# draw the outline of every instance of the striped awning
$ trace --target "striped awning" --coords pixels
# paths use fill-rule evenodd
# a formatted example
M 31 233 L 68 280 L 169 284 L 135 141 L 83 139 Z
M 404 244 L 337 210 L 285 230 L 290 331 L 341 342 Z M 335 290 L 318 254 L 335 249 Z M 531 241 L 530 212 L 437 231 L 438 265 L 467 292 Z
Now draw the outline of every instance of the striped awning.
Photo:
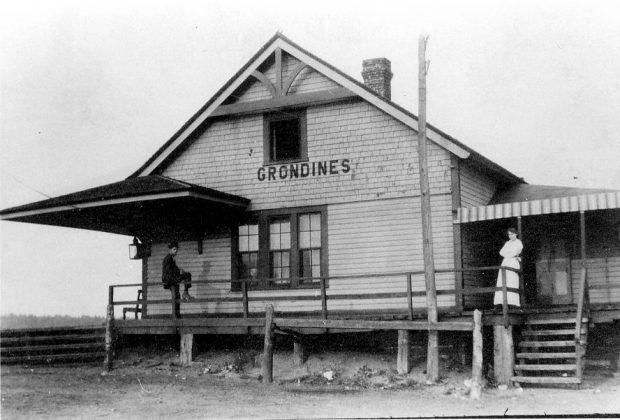
M 566 197 L 553 197 L 534 200 L 502 203 L 484 206 L 458 208 L 456 218 L 453 223 L 466 223 L 507 218 L 562 213 L 599 210 L 612 209 L 616 209 L 620 208 L 620 191 L 608 192 Z

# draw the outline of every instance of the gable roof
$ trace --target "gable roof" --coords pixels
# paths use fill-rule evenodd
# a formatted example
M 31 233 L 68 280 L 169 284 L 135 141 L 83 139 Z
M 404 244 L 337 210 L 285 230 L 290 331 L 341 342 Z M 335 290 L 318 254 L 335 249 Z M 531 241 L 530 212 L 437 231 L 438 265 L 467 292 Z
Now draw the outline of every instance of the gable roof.
M 191 138 L 192 134 L 206 121 L 210 118 L 221 104 L 251 76 L 253 72 L 279 48 L 350 91 L 403 123 L 417 132 L 418 117 L 393 102 L 379 95 L 358 81 L 299 46 L 278 31 L 203 107 L 202 107 L 163 145 L 134 173 L 130 177 L 151 175 Z M 427 123 L 427 138 L 450 152 L 463 159 L 473 157 L 477 160 L 490 165 L 497 174 L 513 182 L 524 182 L 522 179 L 490 161 L 452 137 L 431 125 Z

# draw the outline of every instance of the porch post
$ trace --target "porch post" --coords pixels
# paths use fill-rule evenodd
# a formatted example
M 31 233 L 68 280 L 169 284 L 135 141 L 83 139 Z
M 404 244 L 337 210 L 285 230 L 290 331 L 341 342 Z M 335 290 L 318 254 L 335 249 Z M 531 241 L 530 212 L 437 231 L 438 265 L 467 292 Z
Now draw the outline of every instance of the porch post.
M 584 211 L 580 211 L 580 234 L 581 256 L 581 264 L 584 269 L 586 266 L 586 234 L 585 217 L 585 213 Z

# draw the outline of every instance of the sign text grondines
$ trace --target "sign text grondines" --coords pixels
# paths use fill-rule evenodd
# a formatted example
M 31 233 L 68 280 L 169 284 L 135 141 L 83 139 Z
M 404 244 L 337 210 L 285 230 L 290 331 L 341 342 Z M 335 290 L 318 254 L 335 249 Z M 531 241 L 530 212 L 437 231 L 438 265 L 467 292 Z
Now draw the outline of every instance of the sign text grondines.
M 260 167 L 257 171 L 257 177 L 258 181 L 270 181 L 303 178 L 343 174 L 350 172 L 351 168 L 349 159 L 338 159 L 334 160 L 311 162 L 292 163 L 272 166 Z

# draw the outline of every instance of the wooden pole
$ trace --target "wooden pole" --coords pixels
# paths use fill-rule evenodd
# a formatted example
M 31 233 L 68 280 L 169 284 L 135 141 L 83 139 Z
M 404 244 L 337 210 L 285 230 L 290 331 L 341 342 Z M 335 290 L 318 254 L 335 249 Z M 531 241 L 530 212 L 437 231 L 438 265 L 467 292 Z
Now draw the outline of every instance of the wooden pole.
M 510 385 L 510 380 L 514 372 L 514 348 L 512 330 L 513 330 L 512 325 L 506 327 L 499 325 L 494 325 L 494 370 L 496 382 L 500 385 Z
M 418 140 L 419 180 L 420 185 L 423 249 L 428 319 L 428 323 L 434 323 L 438 321 L 435 279 L 435 272 L 433 252 L 431 215 L 431 203 L 429 187 L 426 139 L 426 85 L 427 63 L 425 54 L 428 37 L 420 34 L 419 41 L 419 95 Z M 439 379 L 439 365 L 438 332 L 428 330 L 427 375 L 427 382 L 434 383 Z
M 480 310 L 475 310 L 473 315 L 474 323 L 472 357 L 472 386 L 470 392 L 470 399 L 480 399 L 482 388 L 482 375 L 483 353 L 482 321 L 482 314 Z
M 194 334 L 190 333 L 181 333 L 180 352 L 180 364 L 183 366 L 191 366 L 193 359 L 195 354 L 196 348 L 194 344 Z
M 397 366 L 397 370 L 398 374 L 408 374 L 411 369 L 410 363 L 411 335 L 411 331 L 407 330 L 398 330 L 398 345 Z
M 104 369 L 106 373 L 112 370 L 113 362 L 113 352 L 114 348 L 113 344 L 114 340 L 114 305 L 107 305 L 106 322 L 105 347 Z M 110 288 L 110 295 L 111 293 L 112 288 Z
M 262 377 L 263 383 L 273 383 L 273 348 L 274 346 L 273 341 L 274 337 L 273 328 L 273 321 L 274 309 L 272 305 L 267 305 L 265 312 L 265 326 L 264 349 L 262 364 Z
M 306 357 L 305 353 L 305 349 L 303 344 L 301 340 L 295 339 L 294 338 L 293 361 L 295 366 L 302 366 L 305 362 Z

